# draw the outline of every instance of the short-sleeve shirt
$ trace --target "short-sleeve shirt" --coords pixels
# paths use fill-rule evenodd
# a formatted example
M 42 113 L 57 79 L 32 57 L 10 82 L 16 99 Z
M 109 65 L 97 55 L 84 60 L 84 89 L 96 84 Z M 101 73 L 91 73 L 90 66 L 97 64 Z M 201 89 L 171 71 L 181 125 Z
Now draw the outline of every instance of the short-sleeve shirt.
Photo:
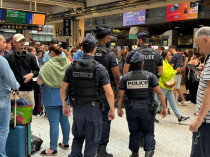
M 108 73 L 106 69 L 103 65 L 99 64 L 98 65 L 97 64 L 95 68 L 96 70 L 96 81 L 102 85 L 102 86 L 106 85 L 110 83 L 110 81 Z M 93 60 L 93 56 L 87 55 L 84 54 L 81 58 L 76 61 L 81 61 L 85 63 L 89 63 Z M 72 65 L 70 65 L 66 70 L 66 71 L 63 81 L 67 83 L 70 83 L 71 80 L 70 75 L 70 70 Z
M 210 59 L 208 59 L 205 65 L 204 70 L 201 74 L 200 76 L 200 80 L 197 93 L 196 103 L 197 103 L 196 112 L 197 114 L 195 115 L 198 115 L 198 113 L 202 105 L 204 95 L 207 88 L 207 81 L 209 81 L 210 79 Z M 209 111 L 206 116 L 205 118 L 208 124 L 209 122 L 210 124 L 210 111 Z
M 108 64 L 107 64 L 109 69 L 119 66 L 118 64 L 118 60 L 114 52 L 110 51 L 107 56 L 108 56 Z M 97 47 L 104 47 L 102 45 L 98 45 Z
M 156 76 L 154 74 L 150 72 L 148 72 L 148 76 L 149 82 L 150 87 L 148 88 L 153 88 L 157 86 L 159 86 L 158 80 Z M 128 78 L 128 74 L 126 74 L 121 78 L 119 86 L 119 90 L 127 90 L 127 84 Z
M 152 49 L 152 51 L 156 54 L 154 56 L 154 60 L 156 64 L 157 68 L 159 66 L 163 66 L 163 61 L 162 63 L 163 60 L 161 56 L 156 50 Z M 141 53 L 141 49 L 144 49 L 149 47 L 145 45 L 142 45 L 141 48 L 137 48 L 136 50 L 132 50 L 126 57 L 126 62 L 127 64 L 131 64 L 131 60 L 130 62 L 131 58 L 135 52 L 139 50 Z
M 49 51 L 47 51 L 44 56 L 43 61 L 43 62 L 47 63 L 45 62 L 48 62 L 51 57 L 50 58 Z M 65 57 L 66 57 L 65 53 L 63 51 L 61 55 Z
M 174 54 L 170 62 L 170 64 L 174 64 L 174 69 L 177 69 L 178 67 L 182 67 L 181 62 L 183 62 L 182 56 L 178 53 L 177 53 L 175 54 Z

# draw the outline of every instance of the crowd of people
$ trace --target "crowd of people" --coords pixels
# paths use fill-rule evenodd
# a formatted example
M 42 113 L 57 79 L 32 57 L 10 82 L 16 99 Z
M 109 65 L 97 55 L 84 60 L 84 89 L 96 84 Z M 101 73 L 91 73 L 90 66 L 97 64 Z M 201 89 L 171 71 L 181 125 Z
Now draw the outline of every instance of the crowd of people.
M 70 124 L 68 118 L 73 107 L 73 117 L 72 133 L 74 137 L 71 147 L 71 152 L 69 157 L 83 156 L 82 149 L 85 140 L 85 147 L 84 156 L 91 157 L 112 157 L 113 155 L 107 152 L 106 148 L 109 141 L 111 125 L 111 121 L 115 119 L 115 102 L 117 102 L 117 113 L 119 117 L 123 117 L 122 102 L 126 107 L 126 115 L 130 134 L 129 147 L 132 153 L 130 157 L 139 157 L 139 148 L 142 142 L 145 152 L 145 157 L 153 157 L 155 149 L 154 128 L 154 123 L 159 121 L 154 117 L 158 111 L 165 118 L 170 111 L 166 109 L 170 105 L 179 123 L 190 119 L 187 117 L 183 116 L 177 106 L 177 103 L 184 105 L 191 103 L 197 104 L 196 119 L 191 123 L 189 128 L 193 133 L 191 157 L 195 157 L 200 156 L 204 157 L 208 156 L 210 144 L 209 139 L 210 124 L 209 90 L 210 62 L 209 58 L 210 44 L 210 27 L 203 27 L 199 29 L 195 36 L 195 41 L 199 49 L 187 50 L 184 52 L 172 45 L 166 51 L 163 47 L 159 46 L 157 51 L 149 47 L 149 32 L 145 31 L 141 31 L 137 33 L 137 41 L 138 49 L 132 50 L 128 47 L 119 53 L 116 48 L 110 49 L 108 48 L 110 41 L 111 29 L 107 27 L 96 26 L 96 38 L 91 33 L 87 33 L 80 46 L 73 47 L 68 51 L 61 48 L 57 39 L 53 38 L 49 46 L 43 44 L 41 45 L 29 46 L 25 51 L 25 37 L 21 34 L 15 34 L 13 37 L 13 43 L 7 43 L 4 37 L 0 35 L 0 58 L 1 62 L 0 73 L 0 156 L 6 157 L 5 149 L 6 141 L 8 135 L 11 106 L 10 105 L 10 94 L 11 90 L 16 90 L 17 94 L 24 98 L 29 102 L 34 105 L 33 114 L 35 116 L 39 114 L 38 108 L 40 100 L 40 92 L 42 93 L 41 102 L 44 107 L 50 127 L 50 148 L 41 151 L 40 155 L 46 156 L 57 155 L 57 146 L 67 150 L 69 149 Z M 190 96 L 189 102 L 184 95 L 180 86 L 182 82 L 185 84 Z M 59 129 L 59 124 L 61 125 L 63 140 L 58 143 Z M 181 101 L 179 102 L 175 92 L 178 92 Z

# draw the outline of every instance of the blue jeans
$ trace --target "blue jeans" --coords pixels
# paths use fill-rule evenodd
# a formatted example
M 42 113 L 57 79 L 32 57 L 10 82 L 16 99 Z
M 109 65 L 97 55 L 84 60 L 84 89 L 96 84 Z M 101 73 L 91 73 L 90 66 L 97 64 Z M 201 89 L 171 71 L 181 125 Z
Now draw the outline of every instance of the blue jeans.
M 173 92 L 173 90 L 169 90 L 161 87 L 161 89 L 163 93 L 169 102 L 171 107 L 177 118 L 181 117 L 181 114 L 178 109 L 176 103 L 175 98 Z M 162 107 L 158 98 L 157 97 L 156 102 L 157 102 L 160 107 L 161 105 L 160 109 L 160 111 Z
M 8 136 L 9 130 L 9 125 L 10 117 L 11 107 L 10 98 L 8 97 L 0 97 L 0 157 L 6 157 L 5 146 L 6 148 L 6 141 Z
M 64 145 L 68 145 L 69 140 L 70 128 L 70 124 L 68 118 L 69 117 L 64 116 L 63 113 L 63 107 L 61 106 L 45 106 L 46 111 L 50 125 L 50 149 L 55 150 L 57 150 L 58 139 L 59 135 L 59 122 L 60 122 L 63 135 L 63 141 L 62 141 Z

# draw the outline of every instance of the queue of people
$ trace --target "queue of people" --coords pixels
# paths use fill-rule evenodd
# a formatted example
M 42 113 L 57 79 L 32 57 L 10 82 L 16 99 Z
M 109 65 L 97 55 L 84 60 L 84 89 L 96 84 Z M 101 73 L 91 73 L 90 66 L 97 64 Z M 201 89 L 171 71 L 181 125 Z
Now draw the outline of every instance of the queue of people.
M 188 71 L 186 74 L 189 81 L 189 90 L 192 97 L 191 102 L 197 103 L 196 118 L 190 125 L 189 129 L 193 132 L 193 136 L 191 157 L 208 156 L 209 152 L 210 142 L 208 141 L 210 124 L 209 113 L 210 108 L 208 104 L 209 80 L 209 73 L 210 27 L 203 27 L 198 30 L 195 36 L 195 41 L 199 48 L 199 53 L 195 51 L 191 54 L 188 50 L 188 57 L 185 62 L 182 55 L 176 51 L 175 46 L 170 46 L 170 50 L 164 50 L 160 48 L 160 53 L 149 47 L 149 32 L 143 31 L 137 33 L 137 42 L 138 48 L 129 52 L 123 62 L 123 75 L 120 80 L 120 70 L 116 54 L 108 48 L 110 41 L 111 29 L 107 27 L 96 26 L 96 38 L 90 33 L 86 34 L 81 46 L 68 51 L 64 51 L 59 48 L 59 43 L 57 39 L 53 38 L 47 52 L 43 44 L 38 56 L 36 49 L 31 46 L 25 51 L 25 37 L 21 34 L 14 35 L 13 42 L 15 49 L 0 56 L 2 65 L 0 69 L 0 83 L 1 89 L 0 94 L 1 120 L 6 119 L 0 122 L 0 154 L 5 157 L 5 145 L 9 129 L 9 124 L 10 102 L 9 98 L 11 89 L 16 91 L 24 98 L 32 104 L 36 106 L 37 96 L 34 91 L 37 84 L 42 85 L 42 95 L 41 104 L 45 106 L 45 110 L 49 121 L 50 129 L 50 148 L 42 151 L 39 155 L 48 156 L 57 155 L 57 147 L 67 150 L 70 148 L 69 140 L 70 130 L 70 124 L 68 118 L 73 107 L 73 120 L 72 131 L 74 138 L 71 147 L 71 152 L 69 157 L 85 156 L 90 157 L 112 157 L 114 155 L 107 152 L 106 148 L 109 142 L 111 125 L 111 121 L 115 119 L 115 98 L 118 106 L 117 113 L 119 117 L 123 117 L 122 100 L 126 106 L 126 115 L 130 134 L 129 143 L 129 148 L 132 152 L 130 157 L 139 157 L 140 140 L 144 140 L 143 145 L 145 152 L 145 157 L 150 157 L 154 156 L 155 150 L 154 128 L 155 116 L 158 108 L 164 119 L 167 115 L 167 108 L 165 98 L 169 101 L 171 107 L 175 114 L 179 123 L 188 120 L 189 117 L 182 116 L 177 106 L 176 97 L 176 90 L 182 99 L 181 105 L 186 105 L 190 103 L 185 100 L 180 86 L 184 70 L 183 66 L 186 65 Z M 0 48 L 2 52 L 6 51 L 6 41 L 4 37 L 0 35 Z M 59 127 L 60 122 L 64 139 L 58 144 Z M 206 56 L 204 64 L 201 62 L 200 53 Z M 84 140 L 86 143 L 84 153 L 82 151 Z M 127 99 L 123 100 L 126 94 Z

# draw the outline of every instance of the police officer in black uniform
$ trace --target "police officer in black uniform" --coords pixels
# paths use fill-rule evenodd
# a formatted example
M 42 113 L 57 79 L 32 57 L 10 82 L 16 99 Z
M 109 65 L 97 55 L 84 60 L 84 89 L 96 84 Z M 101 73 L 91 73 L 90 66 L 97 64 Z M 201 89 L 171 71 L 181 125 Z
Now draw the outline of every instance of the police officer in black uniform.
M 126 110 L 127 119 L 130 135 L 129 148 L 132 152 L 131 157 L 139 157 L 138 153 L 139 149 L 140 139 L 143 133 L 144 143 L 145 157 L 153 157 L 155 148 L 154 129 L 154 113 L 156 113 L 156 109 L 153 97 L 153 90 L 157 94 L 159 99 L 163 105 L 163 118 L 167 115 L 165 100 L 164 96 L 158 83 L 158 80 L 156 76 L 150 72 L 143 70 L 144 62 L 144 56 L 137 50 L 133 55 L 130 60 L 131 66 L 131 71 L 122 77 L 119 87 L 118 106 L 118 116 L 122 117 L 124 113 L 121 107 L 122 99 L 125 92 L 126 92 L 129 101 Z
M 79 59 L 74 61 L 73 64 L 68 67 L 61 87 L 61 95 L 63 106 L 63 111 L 64 115 L 69 116 L 70 114 L 70 107 L 67 106 L 66 99 L 68 95 L 70 99 L 71 106 L 73 106 L 73 120 L 72 133 L 74 137 L 72 145 L 70 157 L 83 157 L 82 150 L 84 139 L 86 143 L 84 154 L 85 157 L 95 157 L 96 153 L 99 142 L 101 138 L 102 128 L 102 102 L 100 98 L 104 93 L 105 90 L 106 97 L 110 106 L 110 110 L 107 114 L 107 119 L 112 120 L 115 118 L 114 97 L 113 91 L 111 86 L 108 73 L 105 67 L 97 62 L 93 58 L 96 48 L 97 41 L 89 32 L 84 39 L 82 43 L 82 48 L 84 55 Z
M 163 64 L 161 55 L 155 50 L 151 48 L 149 48 L 149 39 L 150 33 L 146 31 L 141 31 L 136 34 L 137 38 L 137 43 L 138 47 L 137 49 L 132 51 L 128 54 L 126 58 L 126 62 L 124 66 L 123 72 L 124 74 L 128 73 L 130 66 L 130 60 L 134 53 L 137 51 L 141 52 L 144 56 L 145 63 L 144 66 L 144 70 L 151 72 L 159 78 L 163 71 Z M 159 123 L 159 122 L 155 117 L 155 122 Z M 155 99 L 157 99 L 157 97 L 158 96 L 154 95 Z
M 141 52 L 144 56 L 145 63 L 144 66 L 144 70 L 151 72 L 156 75 L 159 76 L 162 74 L 163 70 L 163 65 L 162 58 L 159 53 L 155 50 L 151 48 L 149 48 L 149 39 L 150 33 L 146 31 L 141 31 L 136 34 L 137 36 L 137 42 L 138 48 L 132 51 L 128 54 L 126 58 L 126 62 L 124 66 L 123 73 L 126 74 L 130 71 L 129 70 L 131 62 L 131 58 L 136 51 L 137 51 Z
M 98 44 L 97 49 L 95 54 L 94 59 L 106 67 L 107 71 L 108 71 L 111 83 L 111 85 L 113 89 L 116 93 L 117 95 L 117 90 L 119 85 L 120 77 L 120 73 L 119 68 L 118 61 L 114 52 L 113 52 L 108 48 L 111 40 L 110 34 L 111 36 L 112 31 L 110 28 L 103 26 L 96 26 L 96 37 L 98 41 Z M 107 117 L 107 114 L 109 110 L 109 108 L 108 104 L 106 100 L 104 100 L 105 104 L 106 104 L 105 109 L 103 112 L 103 121 L 102 134 L 101 138 L 97 152 L 97 157 L 111 157 L 114 155 L 106 153 L 106 147 L 109 141 L 111 120 L 110 122 Z

